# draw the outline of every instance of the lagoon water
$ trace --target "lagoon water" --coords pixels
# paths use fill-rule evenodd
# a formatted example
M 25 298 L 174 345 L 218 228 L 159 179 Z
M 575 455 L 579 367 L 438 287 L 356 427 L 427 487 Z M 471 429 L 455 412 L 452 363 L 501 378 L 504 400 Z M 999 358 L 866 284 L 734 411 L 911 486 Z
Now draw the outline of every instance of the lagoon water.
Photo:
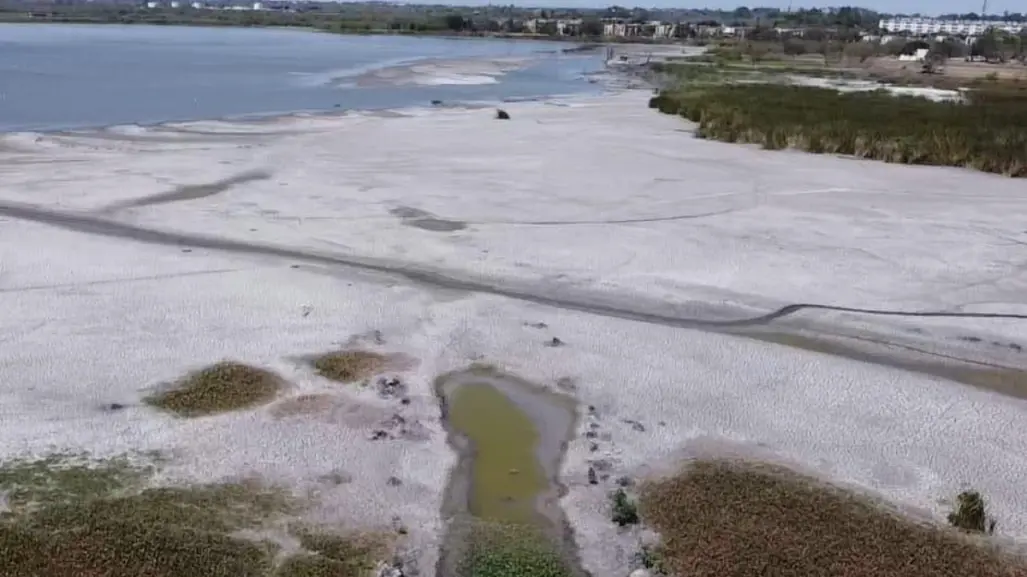
M 388 36 L 346 36 L 303 30 L 52 24 L 0 24 L 0 131 L 42 131 L 318 110 L 389 108 L 430 104 L 431 100 L 474 102 L 537 97 L 595 90 L 582 76 L 601 67 L 600 56 L 560 53 L 569 44 L 522 40 L 421 38 Z

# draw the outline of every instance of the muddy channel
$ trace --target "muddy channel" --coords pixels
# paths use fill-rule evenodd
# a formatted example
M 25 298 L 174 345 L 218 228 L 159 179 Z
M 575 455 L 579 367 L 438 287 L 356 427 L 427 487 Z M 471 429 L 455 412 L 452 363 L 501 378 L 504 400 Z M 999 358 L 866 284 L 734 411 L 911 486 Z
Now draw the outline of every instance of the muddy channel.
M 588 574 L 581 569 L 573 534 L 558 501 L 566 491 L 558 479 L 567 445 L 576 431 L 577 413 L 576 401 L 520 378 L 488 368 L 477 367 L 441 375 L 434 383 L 450 445 L 458 453 L 458 462 L 450 476 L 442 512 L 448 526 L 436 573 L 443 577 L 472 577 L 499 575 L 537 575 L 541 577 L 584 577 Z

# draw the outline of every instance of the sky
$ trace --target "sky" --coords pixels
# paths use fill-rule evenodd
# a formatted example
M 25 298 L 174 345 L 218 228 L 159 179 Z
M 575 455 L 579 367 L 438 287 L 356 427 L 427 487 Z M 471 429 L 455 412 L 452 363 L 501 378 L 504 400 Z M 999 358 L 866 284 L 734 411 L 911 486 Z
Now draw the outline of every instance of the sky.
M 851 5 L 882 12 L 895 13 L 921 13 L 927 15 L 954 13 L 981 12 L 982 0 L 853 0 L 822 4 L 811 3 L 807 0 L 793 0 L 792 9 L 838 5 Z M 584 8 L 606 7 L 612 4 L 627 6 L 639 5 L 643 7 L 672 8 L 684 7 L 689 8 L 707 7 L 714 9 L 733 9 L 744 4 L 744 0 L 706 0 L 700 3 L 693 0 L 640 0 L 605 3 L 594 0 L 516 0 L 513 4 L 526 6 Z M 1001 14 L 1005 11 L 1014 12 L 1027 12 L 1027 0 L 988 0 L 988 14 Z M 747 5 L 786 9 L 789 5 L 788 0 L 765 0 Z M 464 0 L 459 3 L 476 4 L 480 3 L 473 0 Z M 488 0 L 482 0 L 480 4 L 488 4 Z

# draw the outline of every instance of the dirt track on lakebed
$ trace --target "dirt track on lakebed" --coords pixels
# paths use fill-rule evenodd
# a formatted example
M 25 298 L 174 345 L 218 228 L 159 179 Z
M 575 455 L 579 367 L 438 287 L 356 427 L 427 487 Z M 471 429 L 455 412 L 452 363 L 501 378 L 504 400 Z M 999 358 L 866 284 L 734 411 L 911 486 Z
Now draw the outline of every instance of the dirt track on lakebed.
M 817 336 L 801 335 L 785 338 L 780 337 L 812 325 L 806 318 L 793 325 L 781 324 L 803 311 L 822 311 L 893 317 L 1000 319 L 1027 320 L 1027 314 L 889 310 L 855 308 L 813 303 L 793 303 L 763 314 L 741 317 L 736 308 L 702 303 L 671 303 L 635 297 L 630 299 L 566 286 L 510 279 L 491 280 L 456 270 L 436 269 L 410 262 L 327 253 L 219 237 L 153 229 L 117 221 L 94 213 L 58 211 L 28 204 L 0 202 L 0 217 L 36 223 L 90 235 L 131 240 L 148 244 L 210 250 L 245 255 L 268 257 L 332 267 L 339 267 L 401 278 L 413 284 L 456 291 L 495 295 L 551 307 L 671 327 L 721 332 L 928 374 L 1021 397 L 1027 397 L 1027 372 L 1006 362 L 996 361 L 985 354 L 968 356 L 965 347 L 954 351 L 927 350 L 890 338 L 852 338 L 823 323 L 815 327 Z M 226 189 L 234 182 L 221 182 L 215 189 Z M 266 177 L 254 174 L 245 176 L 243 180 Z M 157 201 L 166 201 L 163 194 Z M 204 195 L 215 192 L 203 190 Z

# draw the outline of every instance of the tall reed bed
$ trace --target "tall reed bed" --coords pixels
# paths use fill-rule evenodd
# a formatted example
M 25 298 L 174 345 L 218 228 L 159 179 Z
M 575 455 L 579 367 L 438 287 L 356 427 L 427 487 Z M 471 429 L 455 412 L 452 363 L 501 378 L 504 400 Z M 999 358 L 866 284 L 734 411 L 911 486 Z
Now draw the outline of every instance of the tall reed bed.
M 649 106 L 665 113 L 679 115 L 697 123 L 696 136 L 723 141 L 758 144 L 767 149 L 793 148 L 815 153 L 841 154 L 896 163 L 965 167 L 1015 177 L 1027 177 L 1027 86 L 1014 85 L 967 91 L 962 102 L 937 102 L 921 97 L 895 95 L 885 90 L 862 92 L 841 92 L 827 88 L 773 84 L 713 84 L 664 90 L 650 100 Z

